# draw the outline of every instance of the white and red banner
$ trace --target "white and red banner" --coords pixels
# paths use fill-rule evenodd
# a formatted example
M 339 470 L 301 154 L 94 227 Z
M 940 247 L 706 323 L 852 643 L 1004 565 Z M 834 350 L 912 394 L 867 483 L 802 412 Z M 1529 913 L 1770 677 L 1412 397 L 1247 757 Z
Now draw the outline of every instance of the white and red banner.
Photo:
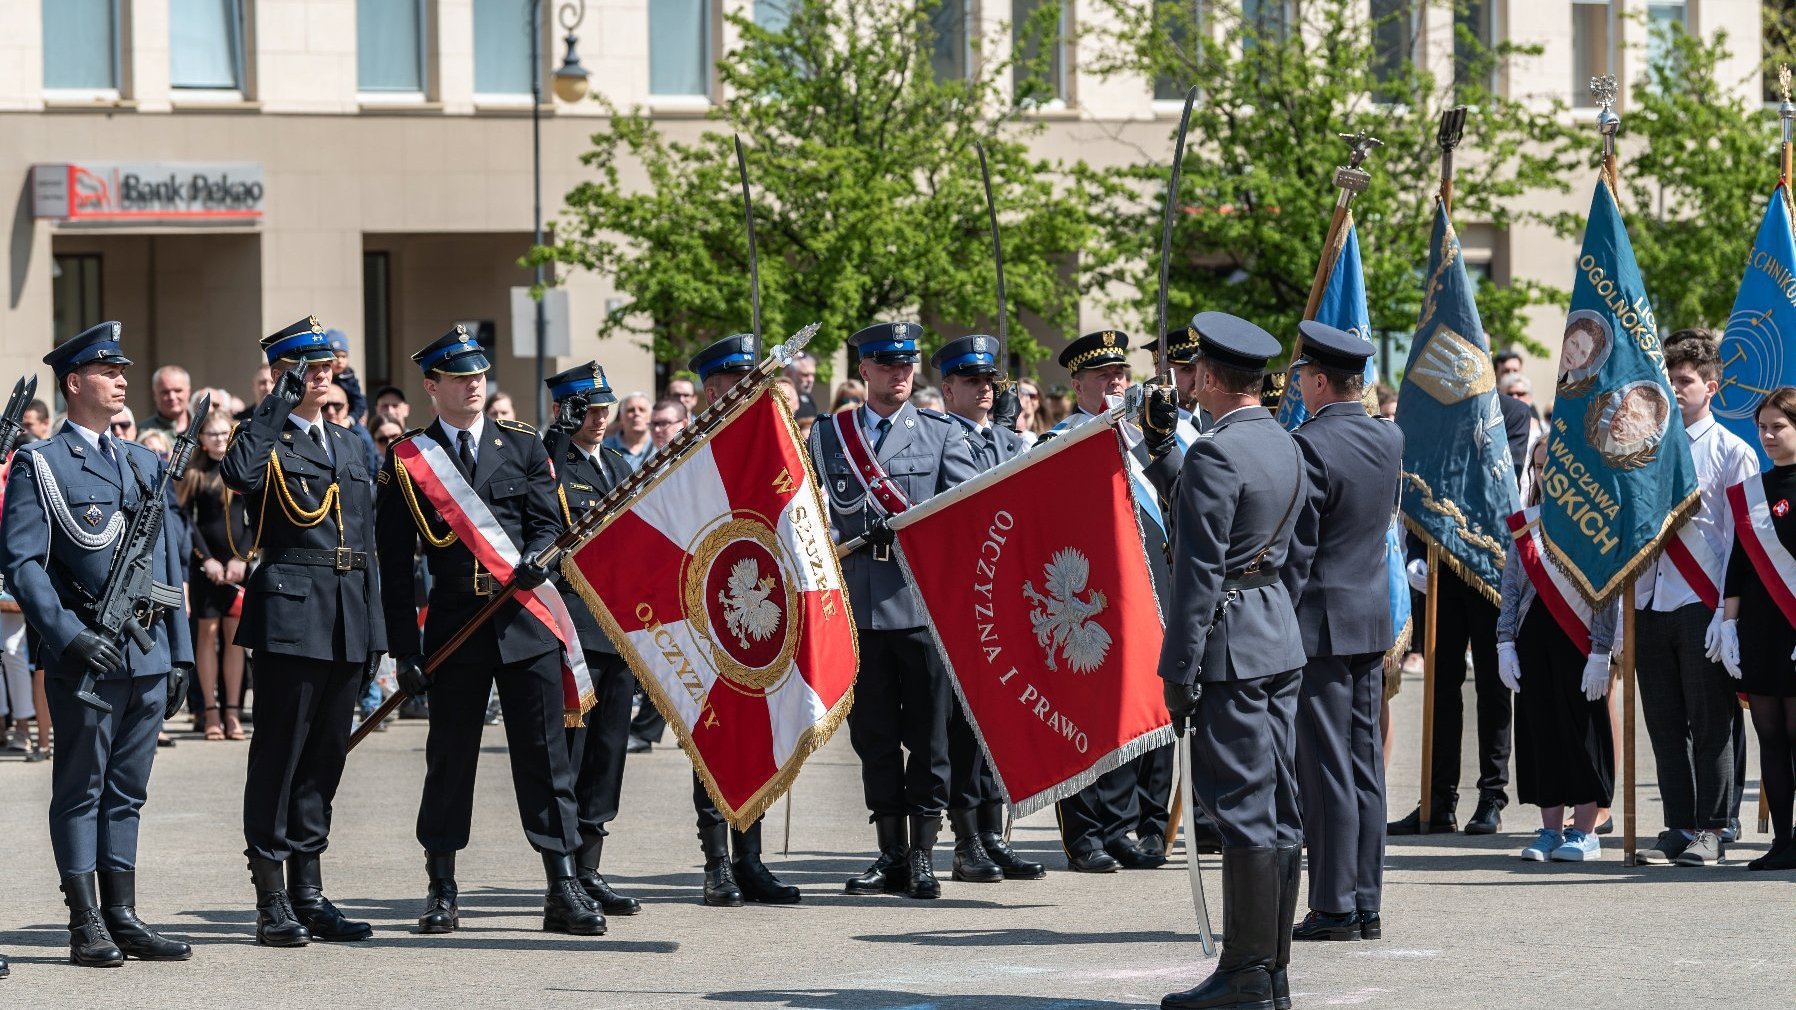
M 1735 526 L 1735 534 L 1768 593 L 1792 626 L 1796 626 L 1796 559 L 1782 543 L 1773 524 L 1773 509 L 1780 518 L 1789 511 L 1790 503 L 1781 499 L 1774 506 L 1766 501 L 1761 476 L 1755 476 L 1728 488 L 1727 493 Z
M 1506 521 L 1516 545 L 1518 558 L 1535 589 L 1539 603 L 1544 605 L 1566 635 L 1579 650 L 1587 656 L 1591 651 L 1590 632 L 1594 612 L 1590 604 L 1558 567 L 1549 561 L 1541 539 L 1540 506 L 1531 506 L 1508 516 Z
M 397 444 L 392 450 L 412 483 L 426 496 L 460 540 L 474 555 L 481 567 L 501 583 L 509 581 L 514 567 L 522 561 L 520 551 L 442 446 L 422 432 Z M 547 583 L 532 590 L 514 595 L 525 611 L 544 624 L 562 645 L 564 720 L 569 727 L 583 726 L 583 715 L 596 703 L 596 696 L 571 615 L 555 586 Z
M 817 478 L 783 401 L 764 390 L 651 482 L 629 508 L 610 519 L 562 565 L 564 572 L 594 612 L 676 734 L 719 811 L 732 825 L 745 830 L 791 785 L 807 756 L 824 744 L 848 712 L 858 660 L 855 632 Z
M 1132 493 L 1128 461 L 1113 417 L 1106 415 L 1070 429 L 1041 447 L 893 517 L 901 557 L 929 615 L 930 629 L 952 674 L 952 682 L 1013 811 L 1019 817 L 1072 794 L 1142 752 L 1174 742 L 1156 670 L 1164 632 Z

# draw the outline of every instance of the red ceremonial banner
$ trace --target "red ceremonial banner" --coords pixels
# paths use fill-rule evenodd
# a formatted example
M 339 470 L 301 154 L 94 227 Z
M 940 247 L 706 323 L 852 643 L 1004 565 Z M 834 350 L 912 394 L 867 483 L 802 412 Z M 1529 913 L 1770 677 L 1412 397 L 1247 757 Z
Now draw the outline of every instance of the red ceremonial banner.
M 1023 456 L 893 518 L 901 555 L 930 617 L 931 630 L 952 673 L 952 681 L 1003 791 L 1019 817 L 1072 794 L 1142 752 L 1174 742 L 1156 670 L 1164 632 L 1132 494 L 1127 458 L 1113 421 L 1106 417 L 1086 422 Z

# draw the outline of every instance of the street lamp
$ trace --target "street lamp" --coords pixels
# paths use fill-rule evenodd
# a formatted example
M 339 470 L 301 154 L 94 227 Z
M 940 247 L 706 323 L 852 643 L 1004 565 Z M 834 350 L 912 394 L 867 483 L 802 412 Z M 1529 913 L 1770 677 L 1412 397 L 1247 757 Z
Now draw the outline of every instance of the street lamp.
M 533 232 L 534 246 L 543 245 L 541 122 L 543 92 L 543 68 L 540 51 L 544 0 L 527 0 L 530 7 L 530 26 L 532 81 L 533 184 L 534 188 Z M 588 89 L 588 73 L 581 64 L 576 49 L 577 37 L 573 31 L 584 18 L 585 0 L 569 0 L 557 7 L 557 18 L 566 34 L 564 59 L 553 75 L 553 91 L 562 101 L 572 103 L 584 98 Z M 544 398 L 544 380 L 547 331 L 546 308 L 540 296 L 535 302 L 535 391 L 536 419 L 540 427 L 547 423 L 547 405 Z M 539 261 L 534 268 L 534 284 L 540 292 L 546 281 L 546 267 Z

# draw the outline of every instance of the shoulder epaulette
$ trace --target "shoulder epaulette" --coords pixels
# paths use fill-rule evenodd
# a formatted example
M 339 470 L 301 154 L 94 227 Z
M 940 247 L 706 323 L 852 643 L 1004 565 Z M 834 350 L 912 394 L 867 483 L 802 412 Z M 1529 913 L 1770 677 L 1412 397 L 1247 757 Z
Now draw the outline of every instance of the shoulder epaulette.
M 496 423 L 500 426 L 508 429 L 521 432 L 535 437 L 538 433 L 536 428 L 526 423 L 510 419 L 496 419 Z
M 423 433 L 426 429 L 423 427 L 419 427 L 407 430 L 397 439 L 392 444 L 396 445 L 398 442 L 407 440 Z
M 932 408 L 917 408 L 917 413 L 923 416 L 932 418 L 939 421 L 950 422 L 954 422 L 953 418 L 944 412 L 938 411 Z

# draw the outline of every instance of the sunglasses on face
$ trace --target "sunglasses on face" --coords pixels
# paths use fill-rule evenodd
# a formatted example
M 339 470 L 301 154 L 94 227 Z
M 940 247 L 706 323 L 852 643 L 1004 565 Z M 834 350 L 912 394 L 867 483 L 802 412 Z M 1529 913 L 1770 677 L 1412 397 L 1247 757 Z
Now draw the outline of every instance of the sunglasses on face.
M 112 431 L 117 432 L 123 432 L 132 430 L 135 427 L 134 422 L 115 422 L 110 425 Z
M 347 404 L 338 402 L 327 402 L 322 405 L 322 409 L 326 411 L 341 411 L 347 409 Z

